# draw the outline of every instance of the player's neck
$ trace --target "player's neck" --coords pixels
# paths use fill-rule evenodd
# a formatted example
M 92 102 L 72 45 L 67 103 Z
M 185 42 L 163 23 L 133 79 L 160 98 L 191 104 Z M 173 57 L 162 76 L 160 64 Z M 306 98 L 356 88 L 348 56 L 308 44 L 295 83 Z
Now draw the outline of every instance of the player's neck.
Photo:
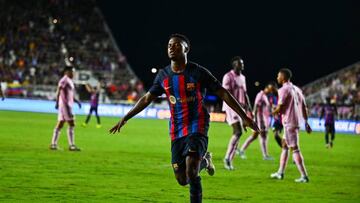
M 236 75 L 240 75 L 241 74 L 241 70 L 233 69 L 233 71 L 234 71 Z
M 171 63 L 171 67 L 172 71 L 176 73 L 180 73 L 184 71 L 186 67 L 187 61 L 187 60 L 185 57 L 184 59 L 178 60 L 174 61 L 176 60 L 172 60 Z

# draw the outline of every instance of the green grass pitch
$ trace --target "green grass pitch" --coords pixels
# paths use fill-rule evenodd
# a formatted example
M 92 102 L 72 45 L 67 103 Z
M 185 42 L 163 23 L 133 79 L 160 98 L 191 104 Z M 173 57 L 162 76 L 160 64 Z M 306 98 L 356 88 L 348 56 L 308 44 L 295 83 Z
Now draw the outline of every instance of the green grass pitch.
M 68 152 L 67 147 L 66 129 L 61 130 L 60 145 L 64 150 L 60 151 L 49 151 L 48 147 L 56 121 L 57 115 L 53 114 L 46 114 L 0 111 L 0 201 L 7 202 L 162 202 L 188 202 L 188 187 L 179 186 L 174 177 L 170 162 L 170 140 L 168 136 L 168 122 L 164 120 L 155 120 L 133 119 L 124 127 L 121 133 L 115 136 L 111 136 L 106 132 L 118 119 L 102 117 L 103 125 L 102 129 L 96 129 L 94 116 L 86 128 L 80 127 L 85 117 L 77 116 L 76 143 L 83 150 L 79 152 Z M 314 133 L 310 135 L 301 132 L 301 147 L 310 177 L 310 184 L 296 184 L 293 180 L 299 176 L 296 166 L 289 161 L 284 181 L 277 181 L 269 179 L 269 174 L 277 170 L 280 150 L 270 133 L 269 146 L 271 155 L 275 157 L 275 161 L 262 161 L 258 141 L 254 142 L 247 151 L 248 160 L 235 159 L 236 171 L 226 171 L 223 167 L 222 161 L 231 131 L 230 127 L 223 123 L 211 123 L 209 135 L 209 151 L 213 151 L 215 164 L 217 168 L 215 176 L 209 177 L 205 172 L 201 172 L 203 183 L 203 202 L 307 202 L 360 202 L 360 137 L 356 136 L 337 134 L 334 148 L 329 150 L 324 147 L 323 133 Z M 242 143 L 249 133 L 240 138 Z

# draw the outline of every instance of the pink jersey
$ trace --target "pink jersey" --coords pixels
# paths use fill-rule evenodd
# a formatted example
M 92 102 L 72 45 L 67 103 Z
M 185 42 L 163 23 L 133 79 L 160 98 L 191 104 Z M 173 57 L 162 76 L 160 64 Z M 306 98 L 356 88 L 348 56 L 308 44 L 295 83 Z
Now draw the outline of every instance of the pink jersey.
M 72 108 L 74 101 L 74 90 L 75 90 L 73 81 L 67 76 L 66 75 L 62 77 L 58 84 L 59 90 L 60 88 L 59 103 L 59 108 L 62 108 L 66 106 L 67 105 L 71 108 Z
M 283 86 L 278 90 L 279 96 L 279 100 L 278 104 L 282 105 L 282 109 L 280 113 L 282 114 L 282 121 L 284 126 L 287 127 L 299 127 L 299 126 L 302 121 L 302 105 L 305 101 L 304 97 L 301 90 L 290 82 L 287 82 L 283 84 Z
M 267 96 L 264 92 L 265 91 L 260 91 L 257 95 L 255 100 L 254 107 L 255 109 L 256 107 L 256 119 L 258 126 L 262 129 L 267 129 L 270 125 L 270 112 L 271 106 Z
M 224 75 L 222 83 L 222 86 L 231 93 L 240 104 L 244 106 L 246 105 L 246 96 L 245 96 L 247 91 L 246 84 L 246 80 L 245 76 L 241 74 L 237 75 L 234 70 L 232 70 L 230 71 Z M 229 109 L 231 109 L 224 101 L 223 103 L 223 111 L 225 111 Z

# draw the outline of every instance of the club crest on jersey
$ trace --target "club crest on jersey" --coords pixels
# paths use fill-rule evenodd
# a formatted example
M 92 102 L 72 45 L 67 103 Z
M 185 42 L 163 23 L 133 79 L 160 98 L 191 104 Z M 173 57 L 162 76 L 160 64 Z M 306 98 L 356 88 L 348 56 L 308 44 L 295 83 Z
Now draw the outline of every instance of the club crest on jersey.
M 172 94 L 169 98 L 170 103 L 172 104 L 176 104 L 176 99 Z
M 186 86 L 187 91 L 191 91 L 195 90 L 195 83 L 187 83 Z

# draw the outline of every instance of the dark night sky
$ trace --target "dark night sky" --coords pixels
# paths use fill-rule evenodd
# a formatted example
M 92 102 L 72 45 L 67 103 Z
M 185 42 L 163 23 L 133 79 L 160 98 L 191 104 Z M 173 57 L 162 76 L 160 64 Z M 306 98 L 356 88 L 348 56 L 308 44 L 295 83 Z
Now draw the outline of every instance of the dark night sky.
M 189 59 L 206 67 L 220 80 L 225 72 L 229 71 L 229 61 L 232 56 L 239 55 L 244 58 L 245 66 L 245 74 L 247 78 L 249 92 L 252 97 L 259 90 L 253 86 L 255 81 L 266 82 L 275 79 L 278 68 L 289 67 L 293 70 L 295 83 L 303 85 L 316 79 L 360 60 L 360 5 L 354 1 L 232 1 L 171 1 L 167 0 L 149 1 L 134 0 L 125 2 L 119 1 L 102 0 L 98 3 L 122 51 L 126 56 L 135 73 L 145 82 L 146 87 L 150 86 L 154 76 L 149 70 L 154 67 L 161 68 L 169 63 L 166 53 L 167 40 L 169 35 L 176 32 L 186 34 L 192 43 Z

